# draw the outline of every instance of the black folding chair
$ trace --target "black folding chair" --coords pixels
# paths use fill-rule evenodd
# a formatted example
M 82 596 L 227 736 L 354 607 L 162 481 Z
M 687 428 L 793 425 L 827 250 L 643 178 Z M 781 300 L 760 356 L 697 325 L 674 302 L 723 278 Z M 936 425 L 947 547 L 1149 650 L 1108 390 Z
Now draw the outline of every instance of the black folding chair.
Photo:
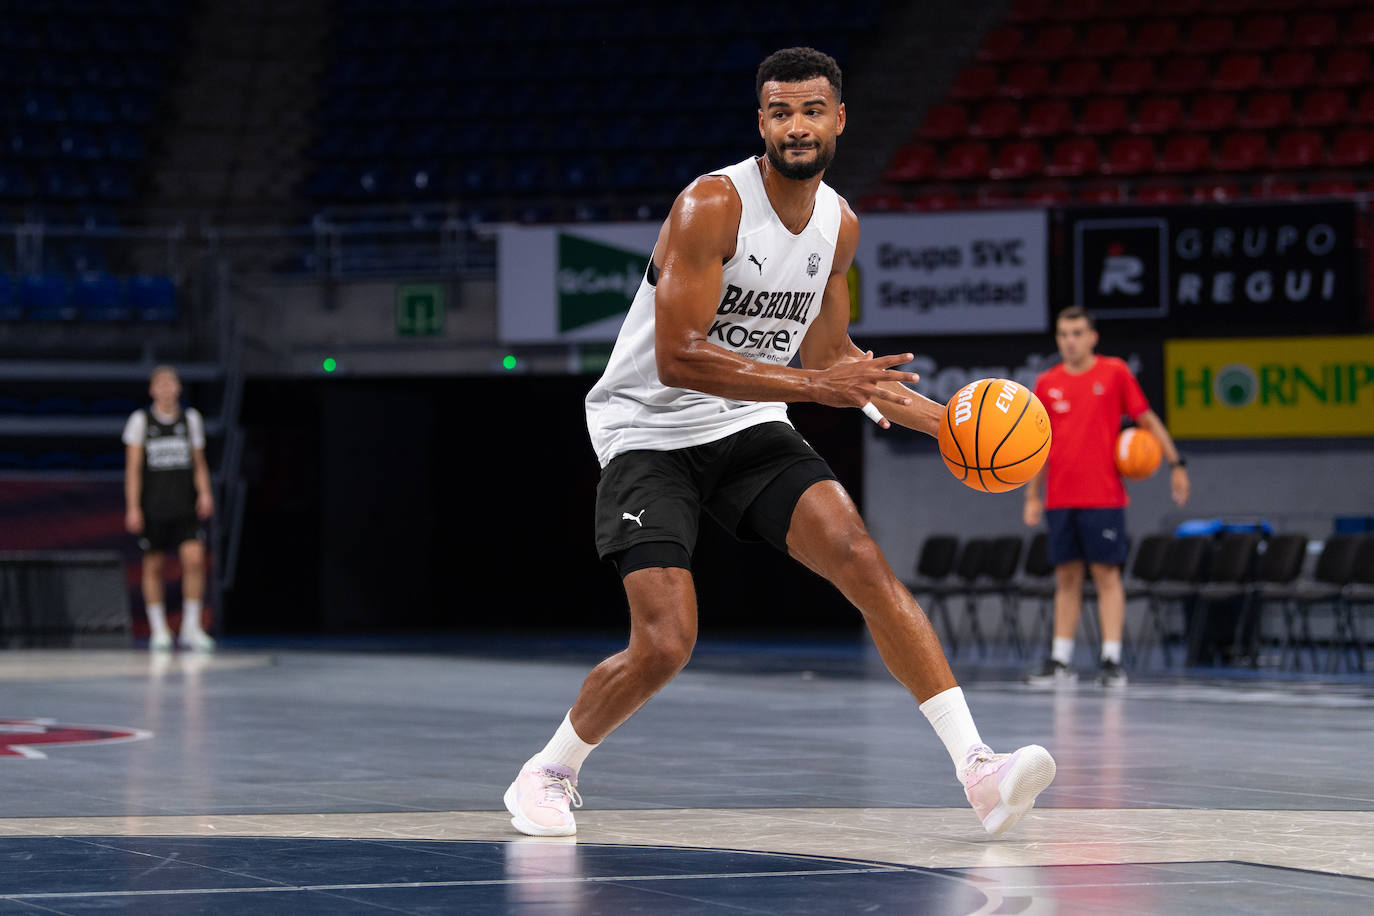
M 926 612 L 933 625 L 937 618 L 944 620 L 946 631 L 952 633 L 952 629 L 949 625 L 949 615 L 945 603 L 950 576 L 954 572 L 959 546 L 958 537 L 951 535 L 929 535 L 923 543 L 915 565 L 915 578 L 904 583 L 915 596 L 928 595 L 930 599 L 927 603 Z
M 991 544 L 990 538 L 974 537 L 965 541 L 960 548 L 952 577 L 944 582 L 932 586 L 929 591 L 932 596 L 934 610 L 944 627 L 951 655 L 957 655 L 959 644 L 959 633 L 950 616 L 948 609 L 948 600 L 955 595 L 968 594 L 984 571 Z M 975 615 L 971 622 L 973 630 L 972 637 L 978 645 L 982 643 L 982 636 Z
M 994 595 L 999 601 L 1000 620 L 996 639 L 999 643 L 1005 639 L 1011 646 L 1018 659 L 1026 657 L 1017 613 L 1015 577 L 1023 547 L 1023 538 L 1017 535 L 995 537 L 990 541 L 980 580 L 974 583 L 966 593 L 966 616 L 970 622 L 970 630 L 981 655 L 987 651 L 977 619 L 979 596 Z
M 1274 535 L 1261 543 L 1259 556 L 1255 568 L 1254 580 L 1246 590 L 1236 638 L 1236 652 L 1252 667 L 1258 667 L 1262 648 L 1264 632 L 1264 609 L 1267 603 L 1266 589 L 1290 587 L 1301 573 L 1307 552 L 1309 539 L 1304 533 L 1289 532 Z
M 1212 662 L 1219 653 L 1224 656 L 1231 651 L 1236 630 L 1233 624 L 1228 636 L 1222 636 L 1213 625 L 1213 612 L 1219 603 L 1231 601 L 1243 603 L 1254 571 L 1254 564 L 1262 538 L 1257 532 L 1228 532 L 1218 537 L 1205 581 L 1196 588 L 1193 610 L 1189 621 L 1185 665 L 1196 665 L 1205 659 Z M 1238 608 L 1235 621 L 1241 616 Z
M 1342 591 L 1353 579 L 1357 552 L 1362 540 L 1361 534 L 1332 535 L 1324 541 L 1311 579 L 1301 579 L 1285 584 L 1260 584 L 1256 590 L 1255 600 L 1263 604 L 1274 602 L 1282 605 L 1285 631 L 1280 651 L 1280 667 L 1288 667 L 1290 659 L 1294 670 L 1301 670 L 1303 649 L 1307 651 L 1313 672 L 1319 669 L 1317 645 L 1312 635 L 1310 623 L 1311 610 L 1315 607 L 1329 607 L 1338 619 L 1342 613 Z
M 1172 665 L 1172 657 L 1168 645 L 1171 635 L 1164 622 L 1164 614 L 1169 607 L 1177 606 L 1182 609 L 1195 594 L 1204 576 L 1211 545 L 1210 539 L 1205 537 L 1171 537 L 1166 547 L 1162 573 L 1158 581 L 1147 586 L 1148 598 L 1145 619 L 1142 623 L 1136 641 L 1144 654 L 1139 663 L 1143 665 L 1147 663 L 1155 645 L 1159 646 L 1166 665 Z
M 1034 534 L 1027 549 L 1022 578 L 1016 585 L 1018 599 L 1035 599 L 1037 612 L 1035 624 L 1031 634 L 1031 644 L 1048 646 L 1052 636 L 1053 624 L 1053 600 L 1056 589 L 1053 566 L 1049 563 L 1048 550 L 1048 533 L 1041 531 Z
M 1357 548 L 1350 581 L 1342 590 L 1341 605 L 1345 621 L 1342 654 L 1346 652 L 1347 647 L 1353 654 L 1355 669 L 1360 672 L 1366 671 L 1364 642 L 1360 630 L 1362 611 L 1374 611 L 1374 534 L 1362 536 Z

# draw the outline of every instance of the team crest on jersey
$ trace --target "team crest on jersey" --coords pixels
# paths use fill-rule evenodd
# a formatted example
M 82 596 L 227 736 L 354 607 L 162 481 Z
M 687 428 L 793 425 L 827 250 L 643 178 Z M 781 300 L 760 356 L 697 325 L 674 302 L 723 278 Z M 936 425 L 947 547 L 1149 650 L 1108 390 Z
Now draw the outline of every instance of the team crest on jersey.
M 151 737 L 153 733 L 147 730 L 98 725 L 79 725 L 59 723 L 52 719 L 14 718 L 0 720 L 0 757 L 22 757 L 41 760 L 47 756 L 36 746 L 59 744 L 73 745 L 78 744 L 113 743 L 140 740 Z
M 821 259 L 819 253 L 813 252 L 809 257 L 806 271 L 808 276 L 814 277 L 818 272 Z

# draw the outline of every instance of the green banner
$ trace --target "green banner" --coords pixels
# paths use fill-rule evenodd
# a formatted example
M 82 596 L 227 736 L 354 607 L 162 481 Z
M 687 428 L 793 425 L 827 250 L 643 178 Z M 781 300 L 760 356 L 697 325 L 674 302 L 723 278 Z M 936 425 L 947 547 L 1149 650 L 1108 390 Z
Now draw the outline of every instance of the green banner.
M 566 234 L 560 232 L 558 240 L 557 290 L 558 296 L 558 330 L 565 332 L 625 313 L 629 308 L 643 276 L 647 260 L 644 254 Z

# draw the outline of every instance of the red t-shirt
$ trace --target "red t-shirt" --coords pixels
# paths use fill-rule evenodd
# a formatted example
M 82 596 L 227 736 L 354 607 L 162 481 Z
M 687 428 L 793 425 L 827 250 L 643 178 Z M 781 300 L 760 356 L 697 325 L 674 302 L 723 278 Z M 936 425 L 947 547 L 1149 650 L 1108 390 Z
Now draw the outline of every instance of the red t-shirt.
M 1060 364 L 1046 371 L 1036 380 L 1035 391 L 1049 413 L 1053 437 L 1047 468 L 1045 508 L 1101 508 L 1124 507 L 1129 501 L 1115 465 L 1114 452 L 1123 414 L 1134 420 L 1150 408 L 1140 387 L 1127 365 L 1118 358 L 1098 355 L 1089 370 L 1073 375 Z

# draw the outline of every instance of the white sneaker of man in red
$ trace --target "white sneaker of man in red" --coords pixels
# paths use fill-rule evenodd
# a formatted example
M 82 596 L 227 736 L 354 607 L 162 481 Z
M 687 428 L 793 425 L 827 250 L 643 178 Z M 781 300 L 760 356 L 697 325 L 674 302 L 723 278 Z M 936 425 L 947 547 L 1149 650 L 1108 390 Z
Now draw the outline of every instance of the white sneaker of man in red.
M 520 832 L 533 836 L 568 836 L 576 833 L 575 819 L 569 808 L 582 806 L 582 800 L 576 789 L 577 772 L 565 766 L 528 761 L 505 793 L 503 803 L 512 816 L 511 823 Z
M 1008 830 L 1033 807 L 1036 798 L 1053 780 L 1056 770 L 1055 762 L 1046 749 L 1037 745 L 1028 745 L 1008 754 L 996 754 L 984 744 L 972 749 L 960 775 L 967 798 L 989 835 L 997 836 Z

